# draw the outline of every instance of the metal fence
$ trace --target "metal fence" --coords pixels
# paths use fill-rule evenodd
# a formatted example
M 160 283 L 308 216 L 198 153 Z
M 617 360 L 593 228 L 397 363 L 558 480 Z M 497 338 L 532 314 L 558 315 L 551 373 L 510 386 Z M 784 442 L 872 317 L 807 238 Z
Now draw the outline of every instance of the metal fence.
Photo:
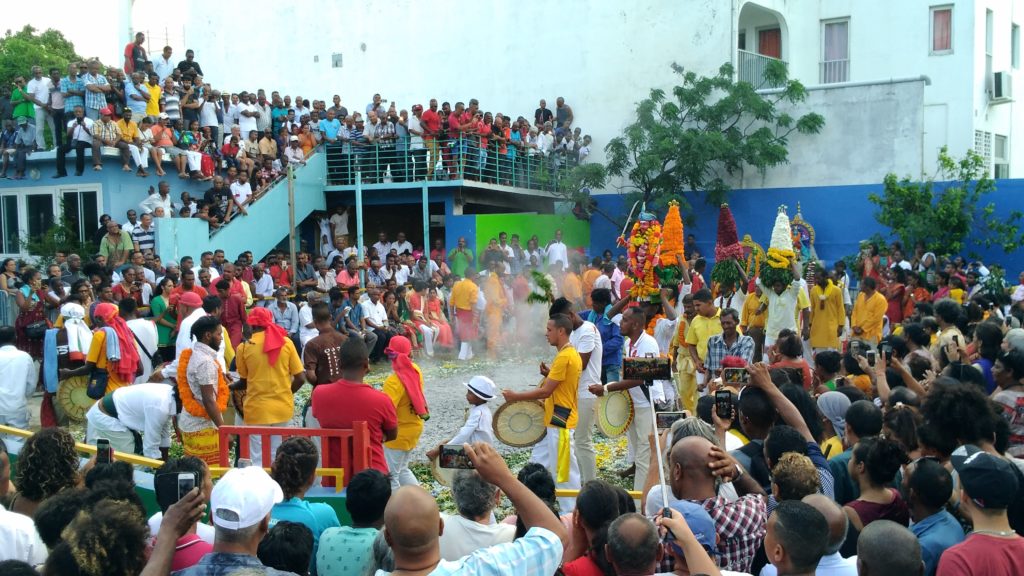
M 577 151 L 558 147 L 548 150 L 509 143 L 503 153 L 491 142 L 481 147 L 480 137 L 473 136 L 453 139 L 427 140 L 423 148 L 411 149 L 398 144 L 389 145 L 369 144 L 361 147 L 349 143 L 325 145 L 328 185 L 353 185 L 356 173 L 361 172 L 364 184 L 456 180 L 470 180 L 487 183 L 539 190 L 554 191 L 570 169 L 578 164 Z
M 849 59 L 825 61 L 820 63 L 820 80 L 822 84 L 840 83 L 849 81 L 849 69 L 850 63 Z
M 744 82 L 751 84 L 756 89 L 776 87 L 767 82 L 765 75 L 768 67 L 771 62 L 778 61 L 778 59 L 760 54 L 743 50 L 738 50 L 738 80 Z

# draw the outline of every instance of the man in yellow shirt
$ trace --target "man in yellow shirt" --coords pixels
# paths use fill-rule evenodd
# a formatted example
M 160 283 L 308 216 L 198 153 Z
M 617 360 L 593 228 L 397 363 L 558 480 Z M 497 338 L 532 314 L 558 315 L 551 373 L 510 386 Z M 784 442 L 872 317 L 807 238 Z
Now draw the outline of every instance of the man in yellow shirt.
M 582 274 L 582 290 L 586 305 L 586 310 L 592 307 L 591 295 L 596 281 L 602 274 L 602 261 L 600 257 L 595 257 L 592 261 L 591 266 Z
M 275 324 L 271 312 L 265 308 L 253 308 L 246 321 L 254 329 L 250 340 L 241 344 L 236 353 L 236 365 L 241 381 L 232 384 L 232 388 L 244 388 L 246 392 L 243 409 L 245 425 L 256 426 L 285 427 L 290 424 L 294 411 L 294 394 L 304 383 L 304 367 L 292 342 L 285 330 Z M 255 435 L 250 438 L 250 458 L 254 466 L 261 466 L 263 462 L 261 437 Z M 270 458 L 272 459 L 282 439 L 278 435 L 271 438 Z
M 411 458 L 411 452 L 417 445 L 423 430 L 425 420 L 429 415 L 423 390 L 423 377 L 419 368 L 411 359 L 412 344 L 410 340 L 403 336 L 395 336 L 390 340 L 385 352 L 391 360 L 392 372 L 384 381 L 383 391 L 391 400 L 395 408 L 398 425 L 396 438 L 384 444 L 384 454 L 389 468 L 392 491 L 398 490 L 402 485 L 420 485 L 408 466 Z
M 838 287 L 834 285 L 824 269 L 818 269 L 815 285 L 811 290 L 810 299 L 811 303 L 810 314 L 810 345 L 814 353 L 824 350 L 833 350 L 837 351 L 841 348 L 839 338 L 845 325 L 845 311 L 841 291 Z
M 753 339 L 755 343 L 754 354 L 753 358 L 759 361 L 762 357 L 765 334 L 766 314 L 761 308 L 762 289 L 755 281 L 751 281 L 750 286 L 742 308 L 740 331 Z
M 147 101 L 146 116 L 154 118 L 158 117 L 161 111 L 160 104 L 162 93 L 162 88 L 159 79 L 159 75 L 154 72 L 148 74 L 148 80 L 146 84 L 146 88 L 151 98 Z M 220 144 L 218 141 L 218 150 Z
M 121 134 L 121 141 L 127 145 L 129 152 L 137 167 L 137 176 L 149 176 L 145 169 L 149 166 L 149 152 L 143 148 L 141 137 L 141 132 L 132 117 L 132 110 L 126 107 L 123 112 L 123 117 L 116 124 Z M 125 166 L 126 171 L 130 170 L 126 164 Z
M 562 295 L 572 303 L 575 309 L 582 309 L 584 304 L 583 299 L 583 292 L 581 280 L 575 269 L 575 265 L 571 265 L 565 272 L 564 278 L 562 280 Z
M 488 355 L 491 359 L 495 359 L 502 344 L 502 332 L 504 315 L 509 303 L 501 277 L 504 271 L 504 263 L 494 260 L 490 263 L 491 269 L 490 273 L 482 282 L 484 297 L 486 302 L 485 313 L 487 328 L 487 345 Z
M 860 291 L 855 302 L 851 318 L 851 329 L 854 339 L 862 341 L 872 346 L 876 346 L 882 337 L 882 333 L 884 318 L 888 305 L 886 298 L 877 289 L 877 283 L 875 279 L 870 277 L 865 277 L 860 284 Z
M 577 400 L 579 379 L 582 371 L 582 358 L 569 342 L 574 322 L 566 315 L 557 315 L 548 320 L 546 330 L 547 341 L 559 351 L 551 366 L 541 363 L 540 373 L 546 378 L 540 387 L 523 392 L 503 391 L 505 402 L 543 400 L 545 409 L 544 416 L 546 431 L 544 438 L 534 446 L 530 461 L 542 464 L 551 472 L 558 489 L 580 489 L 580 478 L 578 464 L 574 449 L 573 431 L 576 427 L 578 418 Z M 561 512 L 571 511 L 575 505 L 575 498 L 559 498 Z
M 478 320 L 476 311 L 479 299 L 479 289 L 475 282 L 476 272 L 472 266 L 466 268 L 464 278 L 456 283 L 452 288 L 450 299 L 450 304 L 456 319 L 456 326 L 458 338 L 461 344 L 458 359 L 467 360 L 473 358 L 472 341 L 478 338 Z
M 693 294 L 693 299 L 697 314 L 691 322 L 686 335 L 686 342 L 689 354 L 696 368 L 696 387 L 686 390 L 681 390 L 684 407 L 694 413 L 696 409 L 697 395 L 697 389 L 702 389 L 709 376 L 704 363 L 708 353 L 708 341 L 711 337 L 723 332 L 720 319 L 720 310 L 714 304 L 711 292 L 707 289 L 702 289 Z

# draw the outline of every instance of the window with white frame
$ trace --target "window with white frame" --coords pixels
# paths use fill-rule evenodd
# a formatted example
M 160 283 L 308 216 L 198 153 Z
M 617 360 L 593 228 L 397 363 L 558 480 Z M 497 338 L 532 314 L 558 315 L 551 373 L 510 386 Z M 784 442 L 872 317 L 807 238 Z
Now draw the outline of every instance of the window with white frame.
M 980 130 L 975 130 L 974 141 L 974 151 L 984 159 L 986 167 L 991 165 L 992 157 L 992 149 L 993 133 Z
M 993 158 L 993 176 L 997 179 L 1005 179 L 1010 177 L 1009 165 L 1009 146 L 1008 137 L 1003 135 L 994 135 Z
M 845 82 L 849 81 L 850 54 L 849 39 L 849 18 L 822 21 L 822 55 L 820 69 L 820 80 L 822 84 Z
M 23 256 L 27 253 L 22 240 L 26 238 L 35 239 L 42 237 L 61 219 L 62 209 L 68 225 L 80 241 L 90 241 L 94 235 L 100 213 L 100 186 L 95 184 L 76 187 L 35 187 L 4 189 L 0 194 L 0 255 Z
M 934 55 L 951 54 L 953 51 L 952 21 L 953 5 L 947 5 L 945 6 L 935 6 L 930 9 L 930 53 Z

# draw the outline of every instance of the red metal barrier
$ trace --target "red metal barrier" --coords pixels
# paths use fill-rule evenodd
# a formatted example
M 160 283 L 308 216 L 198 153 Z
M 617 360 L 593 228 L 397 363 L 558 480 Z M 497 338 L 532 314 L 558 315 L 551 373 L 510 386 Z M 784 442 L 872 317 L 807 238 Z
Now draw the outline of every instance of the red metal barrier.
M 274 436 L 288 437 L 297 436 L 316 438 L 321 440 L 320 468 L 344 468 L 343 485 L 347 485 L 350 478 L 355 474 L 370 467 L 371 458 L 369 429 L 366 421 L 353 422 L 353 429 L 337 429 L 243 426 L 220 426 L 219 431 L 220 449 L 219 460 L 220 466 L 231 467 L 229 452 L 231 436 L 239 437 L 238 452 L 242 456 L 249 454 L 251 436 L 258 435 L 262 440 L 262 462 L 268 469 L 273 461 L 270 438 Z M 334 478 L 323 478 L 323 486 L 334 487 Z

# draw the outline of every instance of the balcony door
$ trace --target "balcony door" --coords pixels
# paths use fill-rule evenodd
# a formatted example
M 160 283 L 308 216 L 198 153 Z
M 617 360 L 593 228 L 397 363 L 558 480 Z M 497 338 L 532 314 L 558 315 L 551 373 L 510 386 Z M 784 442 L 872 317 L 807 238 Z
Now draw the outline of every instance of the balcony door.
M 758 53 L 767 56 L 778 59 L 782 59 L 782 42 L 781 29 L 777 27 L 773 28 L 762 29 L 758 31 Z

